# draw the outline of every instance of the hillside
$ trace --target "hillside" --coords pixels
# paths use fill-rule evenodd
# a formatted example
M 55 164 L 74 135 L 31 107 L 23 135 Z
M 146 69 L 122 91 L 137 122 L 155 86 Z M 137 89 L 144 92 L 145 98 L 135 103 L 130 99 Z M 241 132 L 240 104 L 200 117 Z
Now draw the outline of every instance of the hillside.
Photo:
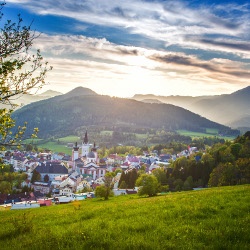
M 0 221 L 5 226 L 0 227 L 0 239 L 1 249 L 129 249 L 133 250 L 144 249 L 156 250 L 169 249 L 239 249 L 244 250 L 249 249 L 250 235 L 250 215 L 249 207 L 250 185 L 214 188 L 194 191 L 170 193 L 150 198 L 140 198 L 136 195 L 114 197 L 107 201 L 96 199 L 74 202 L 69 204 L 23 210 L 0 211 Z
M 243 89 L 227 95 L 209 96 L 201 96 L 197 97 L 185 96 L 167 96 L 141 95 L 136 95 L 132 98 L 139 101 L 143 101 L 145 99 L 152 99 L 182 107 L 216 122 L 229 126 L 236 128 L 239 127 L 245 127 L 250 128 L 250 86 Z
M 38 127 L 40 131 L 38 136 L 44 136 L 67 135 L 74 134 L 75 130 L 83 126 L 87 127 L 92 126 L 96 126 L 108 128 L 112 128 L 125 127 L 129 128 L 133 127 L 163 129 L 170 131 L 174 131 L 178 129 L 197 131 L 203 131 L 207 128 L 212 128 L 216 129 L 221 133 L 227 135 L 236 135 L 238 131 L 233 131 L 227 127 L 211 121 L 182 108 L 167 104 L 152 104 L 140 102 L 133 100 L 98 95 L 94 92 L 84 88 L 80 87 L 69 92 L 69 93 L 27 105 L 17 111 L 12 115 L 17 122 L 17 125 L 21 125 L 28 120 L 28 132 L 31 133 L 31 129 Z

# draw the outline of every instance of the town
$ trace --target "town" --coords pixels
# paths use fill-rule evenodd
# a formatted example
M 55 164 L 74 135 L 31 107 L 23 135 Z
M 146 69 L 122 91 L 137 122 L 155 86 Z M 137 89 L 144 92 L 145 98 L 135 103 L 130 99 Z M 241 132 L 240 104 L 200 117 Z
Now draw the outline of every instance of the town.
M 190 147 L 176 155 L 164 154 L 160 154 L 156 151 L 152 152 L 146 152 L 142 155 L 136 156 L 129 154 L 123 157 L 113 153 L 106 158 L 99 158 L 96 145 L 90 145 L 87 130 L 81 145 L 73 144 L 71 156 L 63 153 L 54 153 L 48 150 L 42 153 L 21 151 L 15 150 L 11 152 L 9 151 L 2 153 L 1 157 L 6 165 L 12 165 L 14 172 L 24 173 L 27 178 L 21 182 L 19 192 L 11 194 L 0 194 L 0 204 L 4 207 L 14 209 L 20 209 L 34 207 L 41 205 L 51 205 L 51 198 L 58 203 L 67 203 L 74 200 L 79 200 L 94 197 L 94 192 L 97 186 L 103 185 L 105 174 L 109 172 L 113 173 L 113 191 L 114 195 L 129 194 L 137 193 L 137 187 L 135 187 L 135 179 L 133 184 L 128 186 L 120 181 L 123 172 L 126 174 L 132 171 L 136 173 L 143 169 L 145 173 L 151 174 L 154 169 L 163 168 L 171 172 L 173 168 L 169 168 L 170 162 L 181 156 L 188 156 L 197 151 L 197 147 Z M 21 190 L 27 190 L 23 194 Z

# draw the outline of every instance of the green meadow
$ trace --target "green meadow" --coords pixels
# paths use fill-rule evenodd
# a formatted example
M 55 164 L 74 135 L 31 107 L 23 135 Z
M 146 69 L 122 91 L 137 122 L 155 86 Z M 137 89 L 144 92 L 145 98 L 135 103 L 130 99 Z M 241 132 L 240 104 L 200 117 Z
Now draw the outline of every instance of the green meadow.
M 106 201 L 96 198 L 84 201 L 79 201 L 63 205 L 56 205 L 26 210 L 0 210 L 0 239 L 1 249 L 137 249 L 238 249 L 250 249 L 250 185 L 241 186 L 213 188 L 196 191 L 169 193 L 150 198 L 136 196 L 138 195 L 113 197 Z
M 235 139 L 235 137 L 225 136 L 221 136 L 218 134 L 218 130 L 214 129 L 206 129 L 206 133 L 196 132 L 184 130 L 177 130 L 176 132 L 180 134 L 180 135 L 189 136 L 192 138 L 207 137 L 216 137 L 221 138 L 227 140 L 231 140 Z
M 54 152 L 59 152 L 71 155 L 72 151 L 72 149 L 71 147 L 67 147 L 67 143 L 71 143 L 75 144 L 75 142 L 78 142 L 78 145 L 81 141 L 80 138 L 76 136 L 68 136 L 66 137 L 58 138 L 53 140 L 49 140 L 37 139 L 28 139 L 23 142 L 28 143 L 26 144 L 30 143 L 42 149 L 48 149 Z

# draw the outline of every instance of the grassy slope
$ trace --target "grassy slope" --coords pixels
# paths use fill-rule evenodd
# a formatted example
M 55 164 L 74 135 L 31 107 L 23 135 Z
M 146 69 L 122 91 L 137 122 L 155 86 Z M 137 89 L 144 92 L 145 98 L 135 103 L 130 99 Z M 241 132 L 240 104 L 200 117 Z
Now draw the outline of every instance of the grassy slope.
M 29 210 L 16 210 L 0 212 L 0 239 L 1 249 L 130 249 L 249 249 L 250 239 L 250 209 L 249 205 L 250 185 L 240 186 L 216 188 L 203 190 L 168 194 L 151 198 L 140 198 L 136 196 L 127 196 L 115 197 L 107 201 L 95 199 L 63 205 L 57 205 Z

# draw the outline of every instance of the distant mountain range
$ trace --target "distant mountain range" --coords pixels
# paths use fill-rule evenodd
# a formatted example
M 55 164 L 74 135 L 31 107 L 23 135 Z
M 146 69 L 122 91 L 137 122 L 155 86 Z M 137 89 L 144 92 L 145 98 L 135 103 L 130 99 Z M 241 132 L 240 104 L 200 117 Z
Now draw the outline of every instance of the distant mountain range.
M 148 103 L 148 102 L 163 103 L 172 104 L 184 108 L 207 118 L 213 121 L 235 128 L 245 127 L 250 128 L 250 86 L 247 87 L 231 94 L 227 94 L 215 96 L 200 96 L 196 97 L 186 96 L 156 96 L 151 94 L 149 95 L 142 95 L 138 94 L 133 96 L 132 99 Z
M 239 132 L 232 130 L 228 127 L 209 120 L 183 108 L 169 104 L 159 103 L 145 103 L 135 100 L 98 95 L 94 91 L 82 87 L 78 87 L 70 92 L 47 99 L 29 104 L 19 109 L 12 114 L 18 125 L 22 125 L 26 120 L 28 123 L 28 133 L 35 127 L 40 129 L 39 136 L 45 137 L 50 136 L 75 134 L 75 132 L 83 127 L 87 127 L 94 126 L 112 130 L 126 128 L 127 131 L 131 131 L 132 128 L 143 128 L 164 129 L 168 131 L 174 131 L 179 129 L 183 129 L 195 131 L 204 132 L 206 128 L 211 128 L 218 129 L 223 135 L 235 135 Z

